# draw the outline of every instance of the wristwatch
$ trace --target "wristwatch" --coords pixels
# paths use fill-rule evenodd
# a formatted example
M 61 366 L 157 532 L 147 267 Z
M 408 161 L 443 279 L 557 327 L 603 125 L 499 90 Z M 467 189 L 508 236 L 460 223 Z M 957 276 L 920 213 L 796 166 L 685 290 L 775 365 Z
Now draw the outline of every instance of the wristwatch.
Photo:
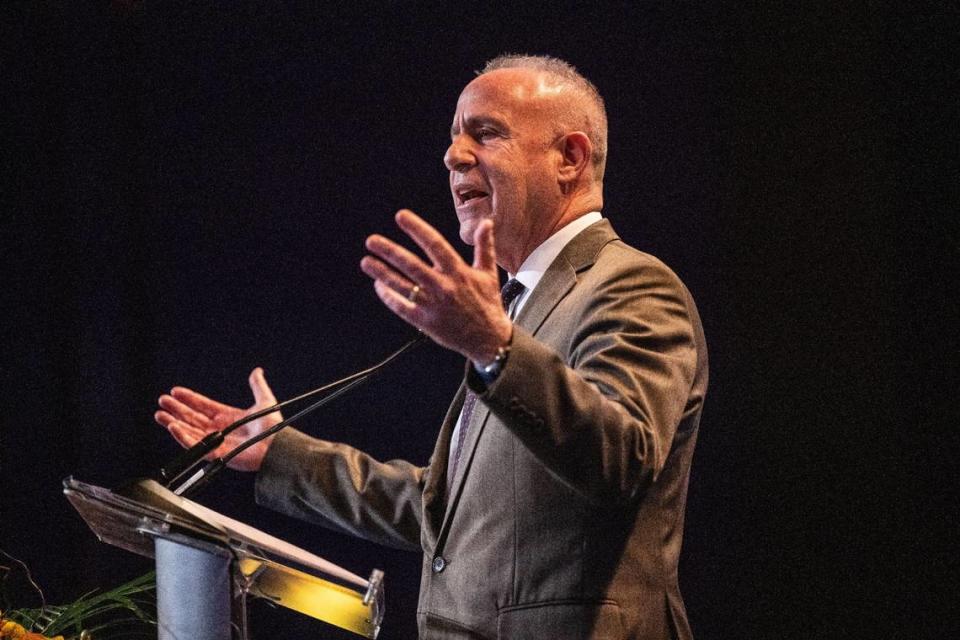
M 502 369 L 505 364 L 510 352 L 510 344 L 499 347 L 493 361 L 487 364 L 474 363 L 474 367 L 481 378 L 487 385 L 491 384 L 499 375 Z

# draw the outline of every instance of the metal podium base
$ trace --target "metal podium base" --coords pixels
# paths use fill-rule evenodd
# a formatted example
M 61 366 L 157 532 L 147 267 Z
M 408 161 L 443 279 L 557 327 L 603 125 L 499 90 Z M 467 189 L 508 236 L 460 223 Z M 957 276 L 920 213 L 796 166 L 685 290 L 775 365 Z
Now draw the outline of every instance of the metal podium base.
M 229 550 L 221 546 L 176 534 L 167 533 L 154 538 L 157 574 L 157 615 L 159 640 L 229 640 L 246 637 L 246 619 L 240 606 L 241 620 L 234 620 L 232 565 L 234 559 Z

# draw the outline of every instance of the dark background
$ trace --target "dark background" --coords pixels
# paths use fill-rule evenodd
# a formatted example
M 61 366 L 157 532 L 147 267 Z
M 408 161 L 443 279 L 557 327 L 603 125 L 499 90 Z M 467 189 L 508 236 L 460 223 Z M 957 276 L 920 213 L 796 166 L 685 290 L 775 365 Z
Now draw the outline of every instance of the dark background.
M 245 374 L 261 364 L 279 397 L 288 397 L 378 360 L 405 340 L 410 331 L 381 306 L 358 266 L 369 232 L 398 236 L 391 214 L 400 207 L 414 208 L 455 241 L 456 226 L 441 160 L 458 92 L 485 60 L 506 50 L 565 57 L 596 83 L 607 102 L 611 129 L 605 211 L 625 240 L 664 259 L 683 278 L 699 303 L 711 353 L 711 384 L 693 468 L 680 579 L 695 635 L 700 638 L 945 637 L 953 626 L 951 614 L 957 528 L 953 461 L 956 383 L 957 137 L 956 9 L 892 10 L 881 4 L 609 3 L 582 9 L 409 2 L 349 3 L 345 9 L 312 2 L 155 3 L 131 2 L 30 2 L 3 9 L 2 369 L 0 419 L 0 547 L 28 563 L 54 603 L 140 575 L 150 562 L 97 542 L 59 492 L 66 475 L 109 486 L 156 471 L 178 448 L 152 420 L 156 397 L 177 383 L 234 403 L 250 403 Z M 425 464 L 462 365 L 458 356 L 433 346 L 418 351 L 375 382 L 300 425 L 310 433 L 349 442 L 383 459 L 399 457 Z M 228 472 L 200 500 L 366 575 L 374 566 L 386 570 L 389 607 L 382 638 L 414 639 L 419 558 L 311 527 L 253 506 L 251 478 Z M 253 611 L 259 637 L 343 637 L 328 626 L 258 604 Z

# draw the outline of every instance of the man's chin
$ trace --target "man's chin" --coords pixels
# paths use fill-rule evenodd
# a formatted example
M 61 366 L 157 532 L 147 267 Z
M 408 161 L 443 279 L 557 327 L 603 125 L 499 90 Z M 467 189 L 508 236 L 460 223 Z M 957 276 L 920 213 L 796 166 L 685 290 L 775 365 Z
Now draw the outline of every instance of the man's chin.
M 472 246 L 474 245 L 474 234 L 481 219 L 471 218 L 460 222 L 459 234 L 462 241 L 466 244 Z

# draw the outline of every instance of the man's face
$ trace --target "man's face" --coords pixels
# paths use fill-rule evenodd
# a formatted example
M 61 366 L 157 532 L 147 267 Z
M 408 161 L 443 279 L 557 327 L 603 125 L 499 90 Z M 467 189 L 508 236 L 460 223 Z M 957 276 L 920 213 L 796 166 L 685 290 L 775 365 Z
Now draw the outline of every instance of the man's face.
M 551 89 L 543 86 L 536 72 L 520 69 L 503 69 L 479 76 L 465 88 L 459 99 L 451 130 L 451 144 L 443 159 L 450 172 L 450 186 L 460 226 L 461 240 L 473 245 L 474 230 L 483 218 L 494 220 L 498 263 L 514 272 L 529 253 L 550 234 L 559 212 L 559 189 L 555 168 L 560 158 L 549 112 L 556 97 Z

